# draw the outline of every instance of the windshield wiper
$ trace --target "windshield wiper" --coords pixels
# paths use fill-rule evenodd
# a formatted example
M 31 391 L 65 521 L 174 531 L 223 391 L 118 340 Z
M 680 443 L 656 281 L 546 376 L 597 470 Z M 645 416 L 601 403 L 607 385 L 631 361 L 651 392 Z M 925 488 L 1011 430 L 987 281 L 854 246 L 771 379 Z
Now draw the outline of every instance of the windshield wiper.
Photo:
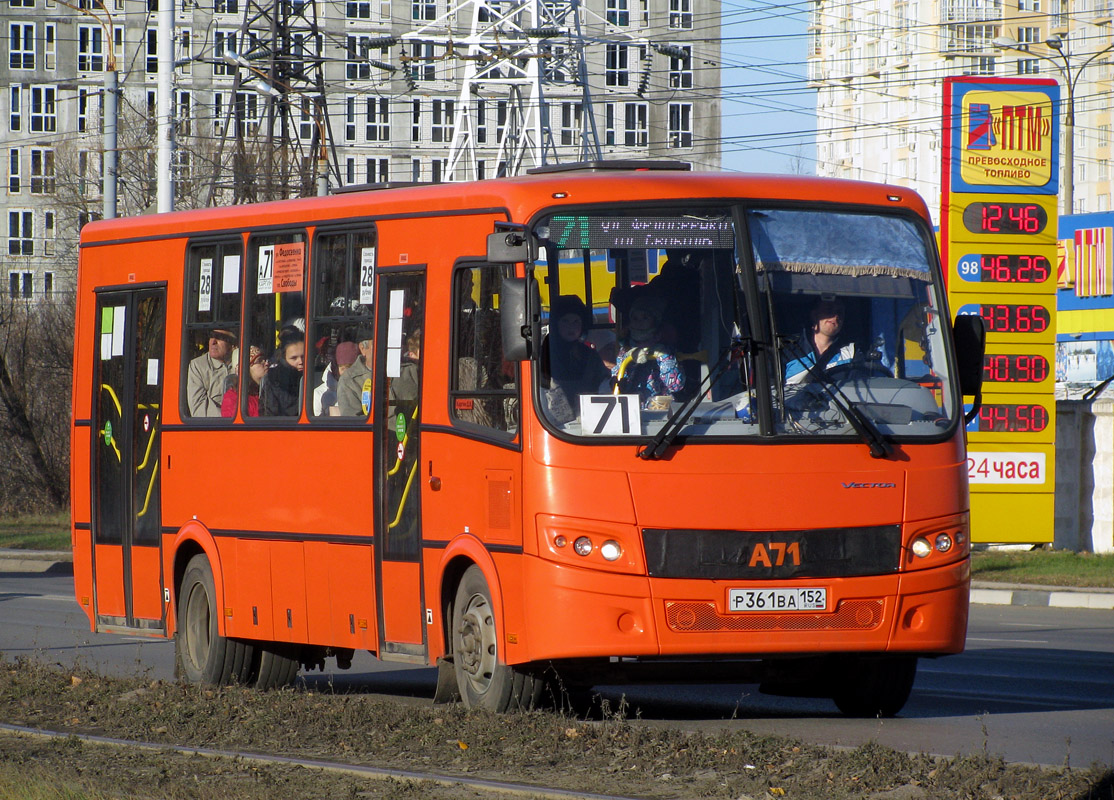
M 702 380 L 697 392 L 668 417 L 660 430 L 648 444 L 638 452 L 638 456 L 645 460 L 655 460 L 661 458 L 699 405 L 702 399 L 719 381 L 728 371 L 735 358 L 752 354 L 753 348 L 753 340 L 749 338 L 734 339 L 721 355 L 712 371 Z
M 892 455 L 893 447 L 871 419 L 860 411 L 853 400 L 848 397 L 837 383 L 804 352 L 799 343 L 799 336 L 778 336 L 779 345 L 786 347 L 805 367 L 811 378 L 822 387 L 830 399 L 839 409 L 852 427 L 869 448 L 871 456 L 875 458 L 884 458 Z

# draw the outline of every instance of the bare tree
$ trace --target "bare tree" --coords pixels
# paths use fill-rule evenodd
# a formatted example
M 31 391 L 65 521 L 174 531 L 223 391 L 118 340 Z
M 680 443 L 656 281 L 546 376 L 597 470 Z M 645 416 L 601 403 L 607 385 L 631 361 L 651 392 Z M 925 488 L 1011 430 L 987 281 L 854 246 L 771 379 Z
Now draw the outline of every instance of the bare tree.
M 61 508 L 68 502 L 69 482 L 70 385 L 73 350 L 73 300 L 68 298 L 52 302 L 44 300 L 33 303 L 12 302 L 0 311 L 0 446 L 4 450 L 0 461 L 0 512 L 23 512 Z

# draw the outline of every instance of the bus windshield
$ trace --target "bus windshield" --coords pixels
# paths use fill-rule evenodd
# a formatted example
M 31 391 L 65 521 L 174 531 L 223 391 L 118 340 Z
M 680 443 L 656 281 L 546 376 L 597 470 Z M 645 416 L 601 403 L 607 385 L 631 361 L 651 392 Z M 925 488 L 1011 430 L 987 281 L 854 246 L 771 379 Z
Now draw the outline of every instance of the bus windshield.
M 928 227 L 911 216 L 868 210 L 720 206 L 701 208 L 658 207 L 551 214 L 533 227 L 541 245 L 534 269 L 542 291 L 544 334 L 536 372 L 538 404 L 543 418 L 559 434 L 610 441 L 617 437 L 753 437 L 859 437 L 890 441 L 940 436 L 952 428 L 958 410 L 947 357 L 940 281 Z

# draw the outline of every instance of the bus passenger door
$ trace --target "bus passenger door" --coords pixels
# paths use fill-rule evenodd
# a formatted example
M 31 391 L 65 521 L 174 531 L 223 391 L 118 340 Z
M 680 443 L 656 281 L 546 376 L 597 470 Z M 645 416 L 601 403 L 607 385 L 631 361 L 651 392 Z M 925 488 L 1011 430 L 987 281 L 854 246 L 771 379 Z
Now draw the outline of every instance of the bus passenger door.
M 375 428 L 377 491 L 376 536 L 377 599 L 380 653 L 382 659 L 426 663 L 426 630 L 422 614 L 424 606 L 422 585 L 419 453 L 420 437 L 421 338 L 423 331 L 425 274 L 410 272 L 380 273 L 376 296 L 378 314 L 376 342 L 376 417 Z
M 120 628 L 165 631 L 165 608 L 162 597 L 161 548 L 160 438 L 164 363 L 165 287 L 98 292 L 94 346 L 93 505 L 94 578 L 96 626 L 99 631 Z

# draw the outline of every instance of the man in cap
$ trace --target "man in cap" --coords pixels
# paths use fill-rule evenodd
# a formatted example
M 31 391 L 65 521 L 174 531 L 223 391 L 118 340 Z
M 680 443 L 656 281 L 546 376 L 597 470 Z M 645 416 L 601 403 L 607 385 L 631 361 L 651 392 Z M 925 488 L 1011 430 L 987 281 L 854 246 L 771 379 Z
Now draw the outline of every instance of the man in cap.
M 187 403 L 190 417 L 221 417 L 221 403 L 226 387 L 226 381 L 233 372 L 232 362 L 236 343 L 236 335 L 230 330 L 217 328 L 210 331 L 207 350 L 192 360 L 188 366 L 187 387 Z

